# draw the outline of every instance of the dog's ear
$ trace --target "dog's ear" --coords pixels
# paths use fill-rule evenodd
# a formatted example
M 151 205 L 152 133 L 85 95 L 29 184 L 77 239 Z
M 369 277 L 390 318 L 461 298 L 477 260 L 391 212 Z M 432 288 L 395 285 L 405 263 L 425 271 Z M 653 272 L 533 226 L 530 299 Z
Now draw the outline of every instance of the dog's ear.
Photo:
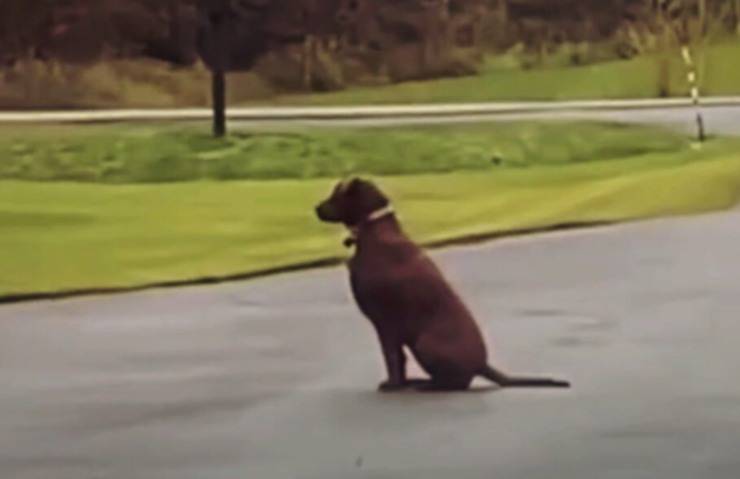
M 357 177 L 351 177 L 346 179 L 341 183 L 340 190 L 341 193 L 344 194 L 350 193 L 354 191 L 360 183 L 361 179 Z
M 353 177 L 350 181 L 347 190 L 348 192 L 352 192 L 356 191 L 360 184 L 362 183 L 362 179 L 358 177 Z

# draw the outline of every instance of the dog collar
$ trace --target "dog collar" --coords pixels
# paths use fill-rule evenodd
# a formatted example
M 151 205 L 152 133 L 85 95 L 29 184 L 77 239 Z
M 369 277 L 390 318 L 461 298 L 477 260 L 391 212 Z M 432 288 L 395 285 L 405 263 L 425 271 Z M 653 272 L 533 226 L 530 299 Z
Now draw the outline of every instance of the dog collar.
M 395 212 L 393 206 L 389 204 L 385 207 L 375 211 L 370 214 L 362 223 L 370 223 L 376 221 L 392 214 Z
M 373 212 L 357 225 L 349 228 L 350 235 L 345 239 L 344 244 L 348 248 L 356 244 L 359 233 L 360 227 L 364 224 L 372 223 L 391 215 L 395 213 L 394 207 L 390 204 Z

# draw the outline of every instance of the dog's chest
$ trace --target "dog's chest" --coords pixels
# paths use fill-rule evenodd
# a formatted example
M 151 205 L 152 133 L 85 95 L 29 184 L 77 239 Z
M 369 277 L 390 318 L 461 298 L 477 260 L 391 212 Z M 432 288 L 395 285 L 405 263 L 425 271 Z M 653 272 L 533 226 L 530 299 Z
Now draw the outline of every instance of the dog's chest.
M 417 248 L 407 248 L 403 250 L 396 249 L 381 251 L 372 251 L 374 254 L 358 254 L 350 261 L 349 266 L 351 288 L 357 304 L 364 315 L 377 325 L 392 323 L 401 327 L 414 318 L 424 315 L 435 308 L 437 303 L 434 292 L 435 276 L 426 271 L 424 257 Z
M 350 284 L 353 295 L 362 312 L 371 319 L 386 316 L 389 311 L 399 308 L 401 300 L 401 293 L 403 282 L 404 269 L 402 265 L 395 264 L 384 261 L 380 258 L 371 259 L 356 257 L 349 262 Z

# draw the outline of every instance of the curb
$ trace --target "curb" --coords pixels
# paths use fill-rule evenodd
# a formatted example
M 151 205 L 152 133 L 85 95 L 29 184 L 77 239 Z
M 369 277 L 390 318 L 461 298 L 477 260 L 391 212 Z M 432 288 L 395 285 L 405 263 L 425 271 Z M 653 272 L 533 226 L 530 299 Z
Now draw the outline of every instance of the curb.
M 304 107 L 230 108 L 227 113 L 229 120 L 258 121 L 341 120 L 410 118 L 439 118 L 459 116 L 482 116 L 533 113 L 625 110 L 689 108 L 693 107 L 691 100 L 683 98 L 655 99 L 600 100 L 553 102 L 525 102 L 405 105 L 334 107 Z M 211 110 L 206 108 L 189 108 L 185 109 L 145 109 L 77 111 L 0 112 L 0 124 L 19 124 L 60 123 L 85 124 L 143 121 L 203 121 L 211 119 Z M 740 97 L 710 97 L 702 100 L 703 107 L 740 106 Z
M 81 289 L 52 292 L 25 293 L 5 295 L 0 295 L 0 306 L 40 301 L 57 301 L 83 297 L 115 295 L 153 290 L 163 290 L 184 287 L 213 285 L 243 281 L 281 274 L 328 268 L 338 266 L 346 261 L 346 257 L 332 256 L 295 264 L 243 273 L 150 283 L 137 286 Z M 422 244 L 423 248 L 436 249 L 457 246 L 475 244 L 500 239 L 536 235 L 541 235 L 577 229 L 592 229 L 610 226 L 620 223 L 612 221 L 593 221 L 564 223 L 548 226 L 517 229 L 513 230 L 467 235 L 459 237 L 432 241 Z

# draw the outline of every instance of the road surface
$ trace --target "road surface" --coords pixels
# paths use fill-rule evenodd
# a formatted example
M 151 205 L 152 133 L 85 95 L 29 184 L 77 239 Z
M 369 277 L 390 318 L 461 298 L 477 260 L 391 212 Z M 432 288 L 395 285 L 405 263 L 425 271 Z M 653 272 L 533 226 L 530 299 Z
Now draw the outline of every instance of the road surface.
M 571 391 L 491 390 L 484 387 L 472 393 L 382 395 L 373 391 L 383 369 L 370 326 L 360 317 L 348 295 L 345 273 L 341 268 L 272 277 L 252 282 L 53 302 L 22 304 L 0 308 L 0 476 L 4 479 L 451 479 L 698 479 L 737 479 L 740 475 L 740 345 L 740 270 L 735 256 L 740 239 L 740 212 L 685 218 L 455 248 L 434 253 L 480 319 L 500 365 L 513 372 L 549 373 L 570 379 L 575 387 Z
M 690 132 L 695 130 L 695 110 L 688 99 L 671 99 L 610 100 L 447 104 L 323 107 L 269 107 L 229 108 L 228 113 L 233 126 L 249 128 L 306 126 L 323 127 L 358 127 L 442 124 L 463 122 L 504 121 L 522 119 L 584 119 L 661 124 L 677 126 Z M 198 122 L 209 121 L 211 114 L 209 109 L 196 108 L 192 109 L 64 111 L 34 112 L 0 112 L 0 124 L 89 123 L 112 122 L 171 121 Z M 740 97 L 711 97 L 704 99 L 704 110 L 710 134 L 740 134 Z
M 696 114 L 694 109 L 688 108 L 662 108 L 582 110 L 484 114 L 478 115 L 450 115 L 438 117 L 415 117 L 388 119 L 322 120 L 295 120 L 289 123 L 285 121 L 238 121 L 233 125 L 249 128 L 264 126 L 281 126 L 292 125 L 318 127 L 373 127 L 414 126 L 502 121 L 537 120 L 555 121 L 586 120 L 659 125 L 680 130 L 690 135 L 695 135 L 697 131 Z M 713 106 L 702 109 L 706 130 L 711 135 L 740 135 L 740 106 Z

